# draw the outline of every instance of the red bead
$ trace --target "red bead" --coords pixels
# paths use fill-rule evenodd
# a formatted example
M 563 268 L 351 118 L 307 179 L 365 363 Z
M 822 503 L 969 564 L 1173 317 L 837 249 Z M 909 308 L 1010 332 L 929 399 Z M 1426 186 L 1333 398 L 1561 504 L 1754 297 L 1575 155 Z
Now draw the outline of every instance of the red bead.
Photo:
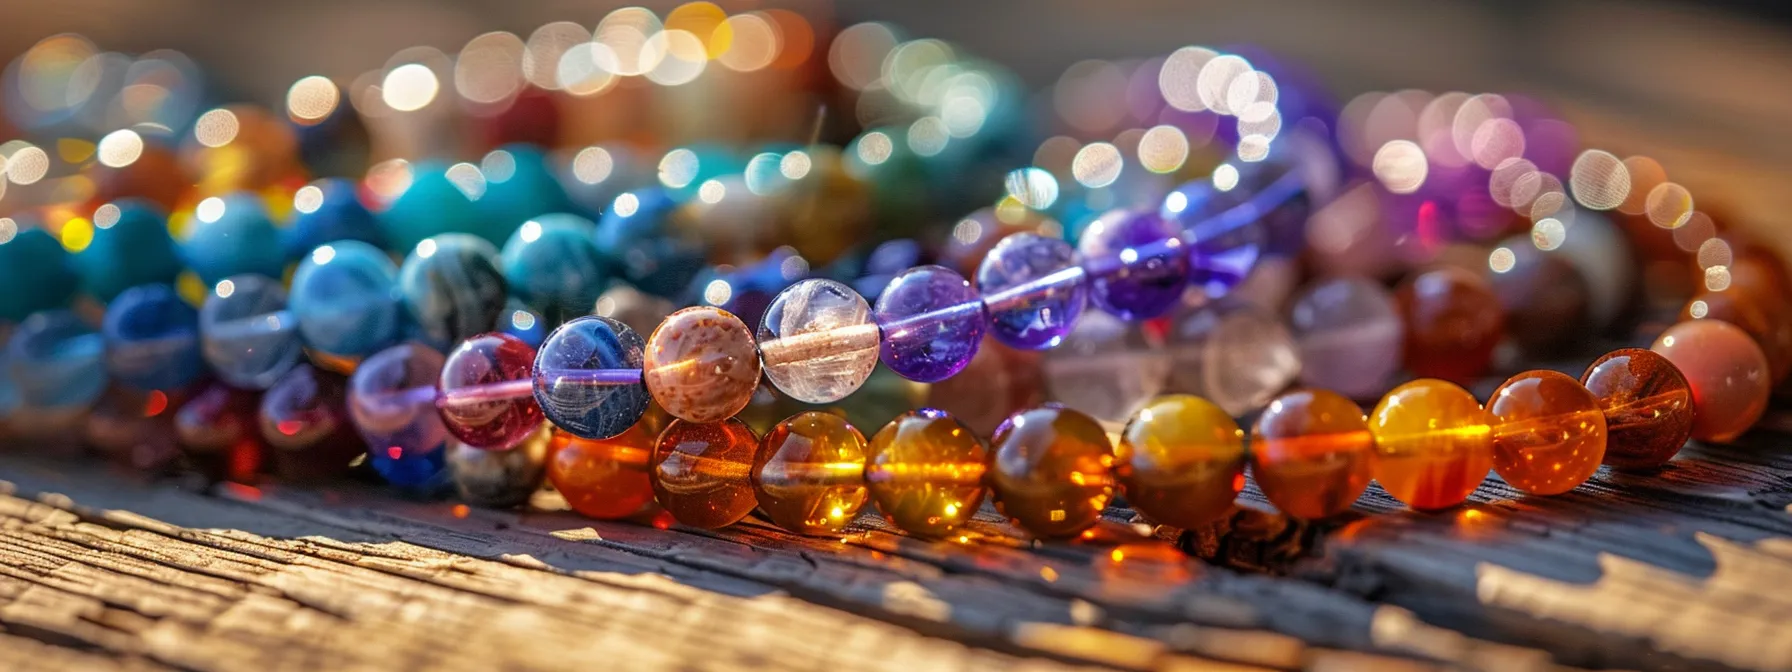
M 1397 295 L 1406 326 L 1406 365 L 1415 376 L 1438 378 L 1466 385 L 1488 371 L 1491 365 L 1493 351 L 1504 333 L 1503 308 L 1486 280 L 1460 268 L 1443 268 L 1419 274 L 1402 284 Z
M 449 354 L 439 377 L 436 403 L 444 424 L 450 433 L 469 446 L 491 449 L 506 449 L 516 445 L 538 429 L 544 418 L 533 397 L 531 372 L 536 350 L 518 338 L 507 334 L 489 333 L 469 338 Z

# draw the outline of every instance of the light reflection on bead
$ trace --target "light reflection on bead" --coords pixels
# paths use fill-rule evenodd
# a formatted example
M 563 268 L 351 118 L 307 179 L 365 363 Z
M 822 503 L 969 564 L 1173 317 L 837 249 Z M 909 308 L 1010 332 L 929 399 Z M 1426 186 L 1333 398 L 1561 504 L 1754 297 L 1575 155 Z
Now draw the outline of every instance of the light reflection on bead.
M 866 441 L 860 432 L 839 415 L 808 410 L 793 416 L 777 424 L 762 440 L 753 466 L 752 477 L 759 506 L 773 522 L 787 530 L 804 535 L 836 535 L 855 518 L 867 500 L 865 481 Z
M 731 417 L 747 407 L 759 383 L 760 363 L 751 332 L 739 318 L 721 309 L 709 307 L 694 307 L 678 311 L 666 319 L 649 338 L 643 362 L 643 379 L 654 400 L 672 416 L 696 423 L 712 423 Z
M 109 305 L 102 328 L 106 338 L 107 371 L 120 383 L 144 390 L 177 388 L 186 385 L 197 377 L 204 367 L 200 344 L 198 313 L 168 285 L 152 284 L 131 288 L 119 294 Z
M 250 389 L 265 389 L 298 362 L 302 354 L 296 319 L 287 308 L 286 295 L 279 282 L 271 278 L 257 275 L 238 275 L 218 282 L 200 310 L 200 325 L 205 359 L 220 379 L 235 386 Z
M 818 404 L 831 403 L 844 398 L 862 386 L 878 362 L 879 328 L 871 319 L 869 304 L 851 288 L 834 280 L 812 279 L 800 282 L 781 292 L 766 311 L 757 336 L 766 377 L 783 392 L 800 401 Z
M 625 518 L 640 511 L 653 500 L 654 492 L 649 476 L 649 462 L 658 432 L 649 415 L 616 436 L 604 439 L 587 439 L 562 431 L 554 433 L 553 451 L 546 474 L 556 490 L 561 493 L 573 510 L 583 515 L 602 520 Z
M 939 537 L 953 533 L 977 512 L 987 492 L 983 484 L 988 452 L 981 441 L 967 427 L 947 413 L 933 409 L 921 409 L 901 415 L 881 429 L 870 441 L 865 476 L 870 495 L 884 516 L 897 527 L 918 536 Z
M 990 333 L 1006 344 L 1016 348 L 1032 350 L 1054 347 L 1060 343 L 1083 311 L 1087 295 L 1083 272 L 1076 262 L 1076 251 L 1065 242 L 1030 233 L 1016 233 L 1002 239 L 984 258 L 976 274 L 977 289 L 983 296 L 991 317 Z
M 706 425 L 677 419 L 664 430 L 656 442 L 650 464 L 653 488 L 658 502 L 676 521 L 689 526 L 708 529 L 720 528 L 739 522 L 752 511 L 756 503 L 751 473 L 759 438 L 742 421 L 731 418 Z
M 645 343 L 635 331 L 613 319 L 597 316 L 587 316 L 572 320 L 554 331 L 540 348 L 534 366 L 533 397 L 547 418 L 564 430 L 580 437 L 598 439 L 614 436 L 634 426 L 648 408 L 650 396 L 641 378 Z
M 1486 478 L 1493 464 L 1491 420 L 1474 396 L 1457 385 L 1438 379 L 1421 379 L 1401 385 L 1388 393 L 1370 414 L 1369 427 L 1375 439 L 1376 453 L 1375 480 L 1398 500 L 1416 509 L 1431 510 L 1447 508 L 1464 502 Z
M 1576 380 L 1556 371 L 1536 370 L 1518 374 L 1507 380 L 1491 395 L 1485 407 L 1492 423 L 1493 468 L 1508 484 L 1527 493 L 1545 495 L 1559 494 L 1573 489 L 1593 476 L 1605 455 L 1607 437 L 1605 417 L 1596 398 Z
M 1177 527 L 1192 528 L 1214 522 L 1231 512 L 1236 495 L 1243 489 L 1246 458 L 1242 431 L 1233 419 L 1212 402 L 1190 395 L 1170 395 L 1158 398 L 1139 410 L 1125 427 L 1116 450 L 1116 474 L 1124 486 L 1128 502 L 1154 521 Z
M 1043 537 L 1070 537 L 1096 523 L 1117 489 L 1112 470 L 1115 452 L 1104 430 L 1093 418 L 1073 410 L 1054 405 L 1022 411 L 1011 416 L 996 431 L 991 440 L 990 479 L 998 510 L 1028 531 Z
M 1286 514 L 1305 519 L 1327 518 L 1347 511 L 1366 489 L 1372 477 L 1374 444 L 1362 409 L 1349 399 L 1328 390 L 1310 389 L 1287 393 L 1270 402 L 1252 428 L 1250 447 L 1251 469 L 1259 486 L 1271 503 Z
M 904 377 L 921 382 L 935 382 L 957 374 L 969 363 L 979 345 L 987 324 L 984 305 L 966 280 L 952 270 L 939 266 L 920 266 L 898 274 L 878 298 L 875 315 L 883 336 L 880 354 L 884 364 Z
M 475 447 L 499 450 L 508 449 L 535 432 L 543 420 L 542 411 L 533 398 L 531 369 L 535 359 L 536 351 L 514 336 L 492 333 L 474 337 L 462 343 L 448 354 L 438 381 L 436 405 L 449 432 L 461 441 Z

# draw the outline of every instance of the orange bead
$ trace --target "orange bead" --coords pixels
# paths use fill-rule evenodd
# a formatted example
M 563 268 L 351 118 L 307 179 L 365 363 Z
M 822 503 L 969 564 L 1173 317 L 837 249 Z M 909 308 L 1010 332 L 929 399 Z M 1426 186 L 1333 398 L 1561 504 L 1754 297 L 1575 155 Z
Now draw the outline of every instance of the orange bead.
M 1376 449 L 1375 478 L 1392 496 L 1417 510 L 1443 509 L 1460 504 L 1486 479 L 1492 465 L 1490 418 L 1471 393 L 1452 383 L 1435 379 L 1420 379 L 1397 387 L 1381 400 L 1368 418 Z
M 1695 320 L 1674 325 L 1662 334 L 1650 348 L 1678 367 L 1690 385 L 1695 413 L 1692 436 L 1702 441 L 1726 442 L 1732 440 L 1750 428 L 1763 415 L 1771 389 L 1770 372 L 1764 352 L 1746 332 L 1730 323 L 1714 320 Z
M 1487 402 L 1486 409 L 1492 420 L 1494 470 L 1513 487 L 1530 494 L 1551 495 L 1569 491 L 1592 477 L 1603 460 L 1607 441 L 1606 420 L 1598 399 L 1577 380 L 1555 371 L 1533 370 L 1513 376 L 1498 388 Z
M 682 420 L 674 420 L 657 440 L 650 462 L 652 488 L 659 503 L 677 522 L 700 528 L 720 528 L 739 522 L 754 509 L 756 501 L 750 474 L 759 439 L 742 421 L 731 418 L 717 423 L 700 424 Z
M 866 441 L 860 432 L 839 415 L 808 410 L 780 422 L 762 439 L 752 473 L 758 506 L 774 523 L 792 532 L 809 535 L 835 535 L 855 519 L 868 496 L 864 480 Z
M 1487 281 L 1475 274 L 1459 268 L 1449 267 L 1423 273 L 1404 282 L 1396 293 L 1406 326 L 1406 366 L 1416 375 L 1467 383 L 1485 373 L 1491 365 L 1493 350 L 1504 334 L 1504 319 L 1501 304 Z
M 872 437 L 865 475 L 871 497 L 888 520 L 905 531 L 922 536 L 944 536 L 955 531 L 975 514 L 987 493 L 982 480 L 986 468 L 987 450 L 973 432 L 952 416 L 936 409 L 921 409 L 900 415 Z
M 1251 437 L 1251 467 L 1257 482 L 1269 501 L 1285 513 L 1302 519 L 1318 519 L 1337 515 L 1349 509 L 1369 485 L 1373 473 L 1374 443 L 1362 410 L 1356 403 L 1332 391 L 1311 389 L 1291 392 L 1272 400 L 1253 426 Z
M 1769 364 L 1771 380 L 1776 384 L 1784 379 L 1792 369 L 1792 307 L 1776 292 L 1757 294 L 1732 286 L 1726 290 L 1702 292 L 1689 301 L 1680 314 L 1680 320 L 1709 319 L 1728 322 L 1744 330 L 1761 348 Z
M 996 431 L 991 441 L 992 459 L 989 473 L 999 510 L 1024 529 L 1042 537 L 1069 537 L 1095 524 L 1114 494 L 1115 484 L 1111 469 L 1114 461 L 1114 450 L 1102 426 L 1088 415 L 1056 405 L 1024 410 L 1009 417 Z
M 1231 511 L 1237 494 L 1243 489 L 1246 458 L 1242 431 L 1231 417 L 1211 401 L 1191 395 L 1167 395 L 1153 400 L 1136 412 L 1124 429 L 1116 453 L 1116 471 L 1131 505 L 1153 520 L 1176 527 L 1193 528 L 1216 521 Z
M 585 439 L 563 431 L 556 431 L 553 436 L 552 455 L 548 462 L 548 479 L 575 512 L 598 519 L 616 519 L 631 516 L 653 500 L 653 492 L 648 473 L 648 465 L 655 438 L 647 432 L 641 421 L 617 436 L 600 440 Z

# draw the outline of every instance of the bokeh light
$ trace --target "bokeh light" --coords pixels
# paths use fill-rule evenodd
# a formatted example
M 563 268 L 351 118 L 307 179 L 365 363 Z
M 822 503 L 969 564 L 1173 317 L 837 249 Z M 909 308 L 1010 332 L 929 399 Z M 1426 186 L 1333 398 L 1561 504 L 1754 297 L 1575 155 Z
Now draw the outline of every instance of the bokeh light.
M 101 139 L 97 147 L 97 156 L 100 163 L 108 167 L 121 168 L 131 164 L 141 157 L 145 146 L 142 137 L 134 131 L 127 129 L 122 129 L 108 134 Z
M 339 105 L 341 96 L 338 88 L 330 79 L 320 76 L 308 76 L 298 80 L 287 90 L 286 107 L 289 117 L 296 123 L 303 125 L 313 125 L 329 117 Z
M 222 147 L 234 141 L 240 130 L 240 123 L 235 113 L 228 109 L 218 108 L 203 113 L 195 122 L 194 133 L 195 138 L 201 145 L 213 148 Z
M 524 62 L 528 48 L 522 38 L 510 32 L 496 31 L 482 34 L 467 42 L 456 59 L 453 78 L 456 92 L 463 98 L 476 104 L 493 104 L 505 101 L 519 92 L 525 81 Z
M 389 108 L 402 112 L 409 112 L 419 110 L 434 102 L 439 91 L 440 83 L 434 71 L 427 66 L 419 63 L 405 63 L 389 70 L 381 83 L 382 99 Z

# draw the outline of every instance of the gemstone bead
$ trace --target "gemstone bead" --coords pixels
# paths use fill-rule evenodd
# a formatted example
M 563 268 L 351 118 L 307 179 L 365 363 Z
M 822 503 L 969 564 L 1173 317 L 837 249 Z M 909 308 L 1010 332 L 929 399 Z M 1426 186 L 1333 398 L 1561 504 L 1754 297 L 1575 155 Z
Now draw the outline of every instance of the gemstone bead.
M 474 447 L 498 450 L 509 449 L 538 429 L 544 416 L 532 397 L 533 378 L 531 370 L 537 351 L 516 337 L 499 333 L 488 333 L 465 340 L 448 354 L 438 381 L 436 403 L 446 428 L 457 439 Z
M 1694 415 L 1692 437 L 1701 441 L 1730 442 L 1755 424 L 1765 410 L 1771 389 L 1771 373 L 1763 350 L 1739 327 L 1717 320 L 1696 320 L 1673 325 L 1658 338 L 1650 349 L 1663 356 L 1681 372 L 1690 386 Z
M 1504 314 L 1498 298 L 1483 278 L 1460 268 L 1447 267 L 1420 274 L 1403 282 L 1397 294 L 1406 327 L 1405 365 L 1414 375 L 1467 383 L 1485 373 L 1491 367 L 1493 350 L 1504 334 Z
M 1707 319 L 1724 321 L 1741 328 L 1751 336 L 1762 349 L 1768 360 L 1772 382 L 1783 381 L 1792 369 L 1792 305 L 1776 291 L 1751 293 L 1733 285 L 1725 290 L 1700 292 L 1681 311 L 1680 320 Z
M 1159 215 L 1194 242 L 1189 246 L 1190 282 L 1212 297 L 1224 295 L 1237 286 L 1251 273 L 1262 256 L 1268 243 L 1266 224 L 1259 216 L 1265 209 L 1245 205 L 1260 193 L 1249 189 L 1220 190 L 1211 178 L 1202 178 L 1184 184 L 1166 196 Z
M 511 449 L 499 451 L 477 448 L 451 439 L 447 444 L 444 457 L 449 478 L 461 499 L 470 504 L 491 508 L 509 508 L 526 504 L 543 483 L 553 435 L 552 425 L 543 423 Z
M 180 247 L 181 255 L 187 267 L 196 273 L 204 283 L 210 285 L 232 276 L 250 274 L 279 277 L 283 272 L 285 261 L 277 230 L 264 204 L 255 193 L 237 192 L 225 196 L 206 199 L 197 206 Z
M 523 222 L 504 246 L 501 257 L 502 269 L 512 295 L 556 325 L 572 317 L 588 314 L 610 279 L 607 261 L 601 257 L 591 239 L 595 226 L 576 214 L 547 214 Z
M 23 415 L 38 411 L 80 410 L 91 407 L 105 390 L 106 383 L 104 338 L 73 312 L 66 310 L 51 310 L 33 314 L 22 323 L 7 343 L 7 372 L 16 388 Z
M 922 382 L 936 382 L 956 374 L 967 365 L 975 354 L 987 325 L 987 318 L 983 303 L 969 283 L 954 271 L 941 266 L 921 266 L 898 274 L 883 291 L 876 304 L 875 317 L 883 336 L 880 353 L 884 364 L 903 377 Z
M 729 418 L 720 422 L 701 424 L 684 420 L 674 420 L 657 439 L 650 463 L 652 485 L 657 501 L 676 521 L 689 526 L 708 529 L 720 528 L 739 522 L 751 512 L 756 504 L 751 475 L 758 439 L 747 425 L 737 419 Z
M 1374 445 L 1361 407 L 1331 390 L 1305 389 L 1287 393 L 1271 401 L 1252 427 L 1250 465 L 1256 481 L 1270 502 L 1283 512 L 1301 519 L 1323 519 L 1346 512 L 1366 489 L 1372 477 Z
M 467 192 L 449 178 L 447 164 L 431 161 L 413 164 L 402 169 L 409 173 L 408 185 L 377 216 L 386 241 L 395 250 L 410 250 L 426 239 L 443 234 L 478 234 L 493 246 L 500 244 L 510 232 L 495 233 L 497 225 L 488 226 L 479 216 Z
M 552 213 L 569 212 L 573 206 L 548 166 L 546 157 L 539 147 L 526 144 L 509 144 L 487 153 L 480 162 L 481 173 L 486 179 L 485 191 L 475 202 L 477 212 L 496 237 L 487 239 L 499 245 L 528 220 Z
M 1650 350 L 1634 348 L 1611 351 L 1591 364 L 1580 381 L 1597 399 L 1605 416 L 1608 439 L 1604 462 L 1617 468 L 1638 470 L 1658 468 L 1679 452 L 1692 435 L 1694 412 L 1690 386 L 1678 368 L 1664 357 Z
M 257 275 L 238 275 L 218 282 L 201 308 L 199 322 L 205 360 L 222 381 L 246 389 L 265 389 L 299 361 L 302 354 L 296 320 L 287 308 L 286 295 L 277 280 Z
M 810 279 L 798 283 L 779 293 L 766 310 L 757 334 L 764 371 L 768 379 L 784 393 L 805 403 L 826 404 L 843 399 L 861 387 L 877 365 L 879 351 L 879 331 L 870 314 L 870 306 L 857 292 L 836 280 Z
M 547 465 L 547 477 L 573 510 L 585 516 L 603 520 L 623 518 L 640 511 L 653 500 L 654 492 L 649 476 L 649 459 L 654 449 L 656 434 L 644 419 L 615 436 L 604 439 L 587 439 L 562 431 L 554 434 L 552 456 Z
M 1069 332 L 1083 310 L 1087 295 L 1082 269 L 1077 265 L 1075 250 L 1066 242 L 1030 233 L 1018 233 L 1003 238 L 984 258 L 976 274 L 977 289 L 982 295 L 990 313 L 990 333 L 1009 346 L 1030 351 L 1057 346 Z
M 645 292 L 664 297 L 675 297 L 691 283 L 703 266 L 706 248 L 701 238 L 674 225 L 673 220 L 679 204 L 666 189 L 649 188 L 625 193 L 615 198 L 599 223 L 594 239 L 599 250 L 628 282 Z
M 346 407 L 347 380 L 340 375 L 323 371 L 308 365 L 299 365 L 283 376 L 261 396 L 258 412 L 258 425 L 261 438 L 272 448 L 271 455 L 275 472 L 285 479 L 294 480 L 335 476 L 347 472 L 350 464 L 365 449 L 355 432 Z
M 763 438 L 754 461 L 752 479 L 759 507 L 774 523 L 792 532 L 808 535 L 836 535 L 855 519 L 868 497 L 864 476 L 867 444 L 862 434 L 839 415 L 807 410 L 777 424 Z
M 1041 537 L 1070 537 L 1096 523 L 1117 489 L 1112 469 L 1115 460 L 1113 447 L 1101 425 L 1088 415 L 1059 406 L 1053 405 L 1017 412 L 997 428 L 991 440 L 989 477 L 998 510 L 1026 530 Z
M 1500 386 L 1487 401 L 1486 410 L 1492 421 L 1493 466 L 1496 472 L 1513 487 L 1530 494 L 1551 495 L 1569 491 L 1592 477 L 1597 470 L 1606 450 L 1607 434 L 1605 417 L 1595 396 L 1573 378 L 1554 371 L 1534 370 L 1515 375 Z
M 331 356 L 358 359 L 395 344 L 401 338 L 404 325 L 404 309 L 397 290 L 397 269 L 384 252 L 364 242 L 348 240 L 318 246 L 306 255 L 293 276 L 289 304 L 305 344 L 311 349 Z
M 1417 510 L 1436 510 L 1461 504 L 1486 479 L 1493 462 L 1490 418 L 1471 393 L 1452 383 L 1435 379 L 1420 379 L 1402 385 L 1389 392 L 1370 414 L 1369 425 L 1377 451 L 1375 478 L 1392 496 Z
M 693 423 L 713 423 L 735 415 L 748 406 L 758 385 L 761 368 L 751 331 L 739 318 L 721 309 L 710 307 L 694 307 L 681 310 L 668 317 L 649 338 L 643 362 L 643 377 L 647 388 L 655 401 L 670 414 Z
M 445 234 L 419 242 L 404 262 L 399 275 L 399 291 L 411 315 L 431 345 L 446 348 L 469 337 L 493 329 L 504 309 L 508 286 L 498 267 L 498 253 L 492 245 L 476 237 L 464 234 Z
M 547 418 L 567 432 L 582 438 L 599 439 L 616 436 L 636 425 L 649 406 L 650 396 L 641 377 L 645 344 L 634 330 L 613 319 L 597 316 L 585 316 L 569 322 L 554 331 L 541 345 L 534 366 L 533 391 L 535 401 Z
M 1403 323 L 1393 295 L 1379 284 L 1368 279 L 1351 277 L 1324 280 L 1304 290 L 1292 303 L 1288 324 L 1297 345 L 1301 367 L 1300 381 L 1308 386 L 1333 390 L 1351 398 L 1372 399 L 1384 392 L 1400 365 L 1405 339 Z
M 18 321 L 35 312 L 65 305 L 81 285 L 68 254 L 56 239 L 41 229 L 25 227 L 25 223 L 17 219 L 0 217 L 0 321 Z
M 386 238 L 374 215 L 361 203 L 355 181 L 343 178 L 324 178 L 299 189 L 294 196 L 292 213 L 282 234 L 282 246 L 287 259 L 299 260 L 321 245 L 346 241 L 360 242 L 376 248 L 385 247 Z
M 1090 299 L 1099 307 L 1125 320 L 1134 321 L 1158 317 L 1176 305 L 1186 288 L 1190 275 L 1189 259 L 1178 238 L 1175 225 L 1152 212 L 1117 210 L 1105 214 L 1090 224 L 1079 237 L 1078 248 L 1088 279 Z
M 101 302 L 108 302 L 128 288 L 148 283 L 172 283 L 182 268 L 180 257 L 168 229 L 167 218 L 160 206 L 142 199 L 128 198 L 100 206 L 92 216 L 93 236 L 86 248 L 73 256 L 73 263 L 80 276 L 83 290 Z
M 1052 399 L 1112 424 L 1121 425 L 1140 407 L 1164 389 L 1170 368 L 1167 356 L 1150 342 L 1140 325 L 1123 321 L 1105 312 L 1092 312 L 1079 319 L 1068 336 L 1058 347 L 1045 351 L 1042 372 Z
M 445 359 L 436 351 L 418 343 L 404 343 L 380 352 L 362 362 L 350 379 L 348 393 L 350 416 L 368 448 L 375 469 L 388 480 L 401 485 L 418 485 L 430 480 L 442 465 L 441 452 L 448 433 L 433 403 Z
M 1123 486 L 1128 502 L 1154 521 L 1176 527 L 1193 528 L 1209 524 L 1227 515 L 1243 485 L 1246 460 L 1242 429 L 1220 407 L 1200 397 L 1179 394 L 1160 397 L 1141 408 L 1125 426 L 1116 449 L 1115 472 Z
M 865 473 L 868 491 L 885 518 L 906 532 L 927 537 L 942 537 L 954 532 L 978 511 L 987 492 L 983 481 L 988 453 L 981 440 L 953 416 L 935 409 L 920 409 L 900 415 L 871 437 Z
M 1252 305 L 1229 299 L 1223 299 L 1173 317 L 1166 345 L 1171 364 L 1165 391 L 1194 394 L 1214 402 L 1229 414 L 1239 416 L 1257 411 L 1295 380 L 1302 368 L 1294 340 L 1280 320 Z
M 1560 255 L 1538 249 L 1529 235 L 1506 239 L 1488 260 L 1493 272 L 1487 277 L 1507 316 L 1506 325 L 1513 340 L 1525 355 L 1532 358 L 1558 357 L 1586 339 L 1590 331 L 1590 296 L 1586 281 L 1577 268 Z
M 121 384 L 144 390 L 177 388 L 192 382 L 204 369 L 200 340 L 198 312 L 178 296 L 173 288 L 164 284 L 149 284 L 131 288 L 118 295 L 108 307 L 102 326 L 106 342 L 106 361 L 108 373 Z

